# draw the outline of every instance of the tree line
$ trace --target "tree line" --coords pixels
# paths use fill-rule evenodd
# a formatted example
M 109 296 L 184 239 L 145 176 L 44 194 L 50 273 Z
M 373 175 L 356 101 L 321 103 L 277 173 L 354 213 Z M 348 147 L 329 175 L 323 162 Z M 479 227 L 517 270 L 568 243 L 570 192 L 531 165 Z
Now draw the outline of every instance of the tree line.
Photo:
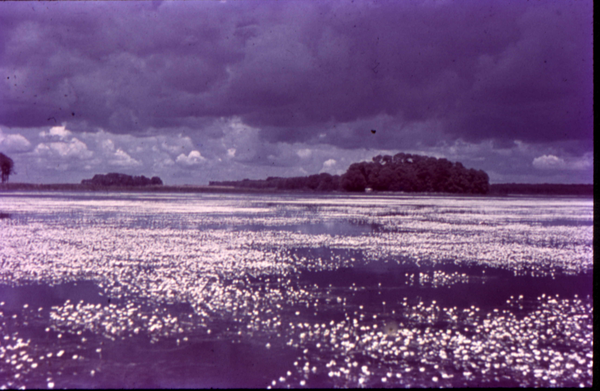
M 107 174 L 97 174 L 91 179 L 85 179 L 81 181 L 81 185 L 90 185 L 106 187 L 111 186 L 140 186 L 159 185 L 163 185 L 162 180 L 157 176 L 150 178 L 143 176 L 134 176 L 118 173 L 111 173 Z
M 331 191 L 340 190 L 340 176 L 326 173 L 302 177 L 291 177 L 287 178 L 275 177 L 269 177 L 265 180 L 255 180 L 245 179 L 241 181 L 210 181 L 208 186 L 231 186 L 241 188 L 291 190 L 303 190 L 326 191 Z
M 209 185 L 247 188 L 295 190 L 334 191 L 363 192 L 369 189 L 377 191 L 430 192 L 485 194 L 489 191 L 489 177 L 485 171 L 465 168 L 460 162 L 453 163 L 445 159 L 411 154 L 399 153 L 393 156 L 385 155 L 377 155 L 369 162 L 352 163 L 342 176 L 325 173 L 303 177 L 284 178 L 276 177 L 270 177 L 265 180 L 253 180 L 245 179 L 241 181 L 211 181 Z
M 361 192 L 369 189 L 377 191 L 432 192 L 502 195 L 511 194 L 538 195 L 593 195 L 593 184 L 520 184 L 510 183 L 490 185 L 488 176 L 483 170 L 467 169 L 459 162 L 453 163 L 444 158 L 440 159 L 426 156 L 400 153 L 393 156 L 385 155 L 377 155 L 369 162 L 353 163 L 342 176 L 324 173 L 301 177 L 282 178 L 278 177 L 269 177 L 265 180 L 219 181 L 210 181 L 209 186 L 229 186 L 245 189 L 264 189 Z M 97 174 L 91 179 L 83 179 L 80 184 L 104 187 L 111 186 L 137 186 L 164 185 L 159 177 L 132 176 L 118 173 L 110 173 L 105 175 Z M 1 182 L 5 183 L 14 172 L 14 163 L 12 159 L 0 152 L 0 162 Z
M 519 194 L 524 195 L 568 195 L 589 196 L 593 196 L 593 184 L 534 184 L 512 183 L 506 183 L 504 184 L 496 184 L 490 185 L 490 194 L 497 195 Z

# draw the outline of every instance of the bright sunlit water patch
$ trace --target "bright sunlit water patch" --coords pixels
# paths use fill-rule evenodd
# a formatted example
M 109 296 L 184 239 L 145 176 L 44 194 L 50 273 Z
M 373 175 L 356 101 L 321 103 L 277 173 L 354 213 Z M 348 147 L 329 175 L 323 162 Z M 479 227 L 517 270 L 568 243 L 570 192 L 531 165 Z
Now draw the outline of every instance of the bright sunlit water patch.
M 356 387 L 591 386 L 593 379 L 592 283 L 593 261 L 593 201 L 581 198 L 500 198 L 466 197 L 248 195 L 117 193 L 0 193 L 0 245 L 0 386 L 11 388 L 142 387 Z

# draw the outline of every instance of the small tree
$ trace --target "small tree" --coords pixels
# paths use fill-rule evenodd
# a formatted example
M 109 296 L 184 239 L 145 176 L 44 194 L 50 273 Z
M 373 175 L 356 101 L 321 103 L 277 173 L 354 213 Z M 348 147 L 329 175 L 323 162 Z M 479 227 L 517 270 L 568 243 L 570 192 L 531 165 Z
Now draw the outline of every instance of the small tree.
M 1 178 L 1 182 L 4 183 L 8 181 L 9 177 L 14 171 L 14 164 L 13 160 L 4 154 L 0 152 L 0 162 Z

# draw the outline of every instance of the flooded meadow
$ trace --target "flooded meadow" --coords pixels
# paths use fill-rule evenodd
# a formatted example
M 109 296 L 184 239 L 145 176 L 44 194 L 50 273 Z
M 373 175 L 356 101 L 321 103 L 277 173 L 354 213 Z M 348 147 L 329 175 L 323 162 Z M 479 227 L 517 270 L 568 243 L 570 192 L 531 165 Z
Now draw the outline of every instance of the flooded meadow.
M 187 194 L 74 192 L 0 193 L 0 388 L 151 388 L 482 387 L 591 387 L 593 379 L 593 200 L 588 198 L 411 196 L 407 195 Z

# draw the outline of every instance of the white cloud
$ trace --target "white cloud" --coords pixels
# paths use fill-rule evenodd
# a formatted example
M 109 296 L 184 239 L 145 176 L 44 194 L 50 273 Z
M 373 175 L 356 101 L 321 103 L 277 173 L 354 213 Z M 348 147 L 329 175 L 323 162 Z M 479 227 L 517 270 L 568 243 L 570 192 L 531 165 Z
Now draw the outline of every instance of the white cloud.
M 323 163 L 323 168 L 330 168 L 337 164 L 337 161 L 334 159 L 329 159 Z
M 60 141 L 45 143 L 40 143 L 33 152 L 39 156 L 51 157 L 63 159 L 87 159 L 93 156 L 93 152 L 88 149 L 86 144 L 76 138 L 74 138 L 67 142 Z
M 50 128 L 48 131 L 42 130 L 38 135 L 45 141 L 38 144 L 33 151 L 33 155 L 37 157 L 36 162 L 38 167 L 63 171 L 90 167 L 94 160 L 89 160 L 94 157 L 94 152 L 90 149 L 86 143 L 77 138 L 73 137 L 72 133 L 64 125 Z M 82 167 L 81 162 L 86 162 Z
M 25 152 L 31 149 L 31 143 L 23 136 L 19 134 L 4 134 L 0 128 L 0 149 L 4 152 Z
M 182 164 L 186 166 L 191 166 L 199 164 L 206 159 L 201 155 L 199 151 L 195 150 L 194 150 L 190 152 L 188 156 L 181 154 L 177 157 L 176 162 Z
M 564 160 L 556 156 L 552 155 L 545 155 L 538 157 L 533 160 L 533 167 L 540 169 L 563 169 L 566 165 Z
M 172 154 L 182 153 L 184 150 L 188 150 L 192 149 L 194 145 L 190 137 L 180 135 L 176 137 L 171 137 L 161 136 L 157 137 L 157 141 L 159 141 L 161 148 L 166 151 Z
M 48 138 L 56 140 L 64 140 L 71 136 L 71 132 L 70 131 L 66 129 L 66 125 L 62 125 L 64 126 L 57 126 L 53 127 L 48 131 L 43 131 L 39 133 L 40 137 L 44 138 Z
M 297 155 L 302 158 L 304 159 L 308 158 L 312 155 L 312 151 L 309 149 L 305 148 L 297 151 Z
M 99 144 L 102 150 L 103 150 L 106 152 L 112 152 L 115 150 L 115 146 L 114 142 L 110 139 L 104 139 L 106 140 L 102 140 Z
M 108 163 L 115 166 L 124 167 L 138 167 L 142 165 L 141 162 L 131 157 L 131 156 L 121 149 L 117 149 L 111 158 Z
M 533 166 L 538 169 L 542 169 L 549 170 L 554 169 L 561 170 L 586 170 L 593 167 L 593 157 L 591 153 L 588 153 L 580 158 L 569 158 L 565 159 L 552 155 L 545 155 L 538 157 L 533 160 Z
M 184 162 L 180 161 L 185 166 L 185 162 L 193 164 L 194 160 L 199 158 L 195 154 L 191 154 L 191 158 L 185 155 L 194 145 L 190 137 L 181 134 L 174 136 L 169 135 L 147 136 L 138 137 L 131 135 L 118 135 L 101 130 L 94 133 L 85 133 L 81 136 L 89 141 L 98 153 L 100 160 L 93 160 L 94 165 L 101 171 L 105 165 L 136 168 L 144 172 L 164 172 L 171 169 L 175 164 L 174 154 L 179 153 L 189 159 Z
M 535 168 L 540 169 L 548 170 L 549 169 L 581 169 L 587 167 L 580 167 L 582 166 L 581 162 L 572 162 L 569 164 L 562 158 L 552 155 L 544 155 L 534 159 L 532 163 Z

